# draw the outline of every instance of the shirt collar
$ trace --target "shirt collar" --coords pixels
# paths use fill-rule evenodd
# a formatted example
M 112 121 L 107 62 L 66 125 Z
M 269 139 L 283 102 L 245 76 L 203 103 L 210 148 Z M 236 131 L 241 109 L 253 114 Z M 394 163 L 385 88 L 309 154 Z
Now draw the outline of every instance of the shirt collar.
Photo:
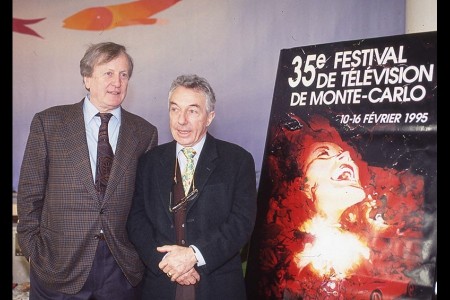
M 84 105 L 83 103 L 83 108 L 85 115 L 87 121 L 92 120 L 96 115 L 99 111 L 90 101 L 89 97 L 89 93 L 85 98 Z M 119 122 L 120 124 L 121 116 L 121 108 L 120 106 L 109 112 L 113 114 L 113 115 Z
M 201 140 L 196 144 L 193 146 L 192 147 L 196 152 L 196 158 L 198 157 L 204 145 L 206 138 L 206 133 Z M 185 148 L 185 147 L 181 145 L 177 142 L 176 149 L 177 152 L 175 153 L 179 154 L 182 149 Z

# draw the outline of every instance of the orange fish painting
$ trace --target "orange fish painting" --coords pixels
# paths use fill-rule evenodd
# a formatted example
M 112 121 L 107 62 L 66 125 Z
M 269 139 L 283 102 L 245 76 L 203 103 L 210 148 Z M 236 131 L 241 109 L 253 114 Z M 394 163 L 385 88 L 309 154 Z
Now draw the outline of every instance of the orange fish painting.
M 91 7 L 80 11 L 64 20 L 63 27 L 68 29 L 85 30 L 98 31 L 107 30 L 122 26 L 141 25 L 149 25 L 161 22 L 161 20 L 149 17 L 170 7 L 182 0 L 140 0 L 131 2 L 114 5 L 98 7 Z

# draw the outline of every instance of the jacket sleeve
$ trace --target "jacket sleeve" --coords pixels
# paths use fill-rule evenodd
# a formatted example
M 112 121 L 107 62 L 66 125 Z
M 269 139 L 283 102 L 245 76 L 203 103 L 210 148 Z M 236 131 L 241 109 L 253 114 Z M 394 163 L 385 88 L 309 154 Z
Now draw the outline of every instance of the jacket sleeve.
M 39 239 L 40 233 L 40 221 L 43 207 L 47 181 L 48 169 L 47 160 L 48 162 L 48 154 L 46 148 L 45 134 L 42 121 L 37 113 L 33 119 L 30 128 L 30 133 L 27 142 L 22 163 L 18 187 L 17 203 L 18 219 L 17 231 L 18 235 L 18 242 L 25 257 L 29 259 L 36 247 L 37 239 Z

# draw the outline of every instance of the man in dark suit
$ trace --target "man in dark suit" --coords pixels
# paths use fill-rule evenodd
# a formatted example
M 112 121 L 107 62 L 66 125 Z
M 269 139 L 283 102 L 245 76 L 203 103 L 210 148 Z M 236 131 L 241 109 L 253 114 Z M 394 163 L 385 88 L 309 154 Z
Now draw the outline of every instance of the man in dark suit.
M 133 61 L 123 45 L 107 42 L 89 46 L 80 63 L 80 69 L 88 95 L 80 102 L 70 105 L 55 106 L 38 113 L 33 118 L 21 168 L 18 190 L 18 240 L 23 253 L 30 261 L 30 300 L 43 299 L 104 299 L 111 300 L 140 299 L 140 284 L 144 271 L 144 267 L 126 232 L 126 221 L 132 201 L 136 170 L 139 157 L 158 143 L 157 128 L 142 118 L 123 109 L 121 105 L 126 96 L 128 83 L 133 71 Z M 97 170 L 101 171 L 105 168 L 98 166 L 97 143 L 101 121 L 97 113 L 110 113 L 107 128 L 110 145 L 113 151 L 111 170 L 101 177 L 107 180 L 106 191 L 99 189 Z
M 241 300 L 246 299 L 245 287 L 240 252 L 248 241 L 253 230 L 256 214 L 256 180 L 254 160 L 251 154 L 238 145 L 217 139 L 206 131 L 214 118 L 215 95 L 210 85 L 205 79 L 195 75 L 181 75 L 174 80 L 169 91 L 169 111 L 170 127 L 174 141 L 156 147 L 144 155 L 139 163 L 134 197 L 127 224 L 128 233 L 146 267 L 143 284 L 143 299 L 211 300 L 226 299 Z M 194 177 L 185 189 L 182 184 L 183 178 L 188 172 L 189 159 L 183 154 L 183 148 L 193 148 L 195 172 Z

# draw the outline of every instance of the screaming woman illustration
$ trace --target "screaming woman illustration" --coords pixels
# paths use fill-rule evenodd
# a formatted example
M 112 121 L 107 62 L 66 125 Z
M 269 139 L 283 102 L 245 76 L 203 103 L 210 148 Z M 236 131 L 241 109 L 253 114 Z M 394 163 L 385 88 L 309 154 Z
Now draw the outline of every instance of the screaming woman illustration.
M 257 299 L 376 299 L 375 295 L 382 295 L 386 299 L 413 295 L 412 284 L 417 276 L 415 269 L 424 259 L 422 240 L 423 214 L 423 179 L 407 170 L 399 170 L 383 167 L 369 166 L 354 147 L 342 139 L 337 130 L 322 116 L 312 116 L 307 122 L 291 113 L 289 119 L 271 132 L 271 150 L 267 157 L 268 177 L 270 181 L 268 195 L 268 207 L 263 226 L 256 234 L 259 238 L 255 265 L 250 259 L 246 276 L 257 283 Z M 263 176 L 260 185 L 265 183 Z

